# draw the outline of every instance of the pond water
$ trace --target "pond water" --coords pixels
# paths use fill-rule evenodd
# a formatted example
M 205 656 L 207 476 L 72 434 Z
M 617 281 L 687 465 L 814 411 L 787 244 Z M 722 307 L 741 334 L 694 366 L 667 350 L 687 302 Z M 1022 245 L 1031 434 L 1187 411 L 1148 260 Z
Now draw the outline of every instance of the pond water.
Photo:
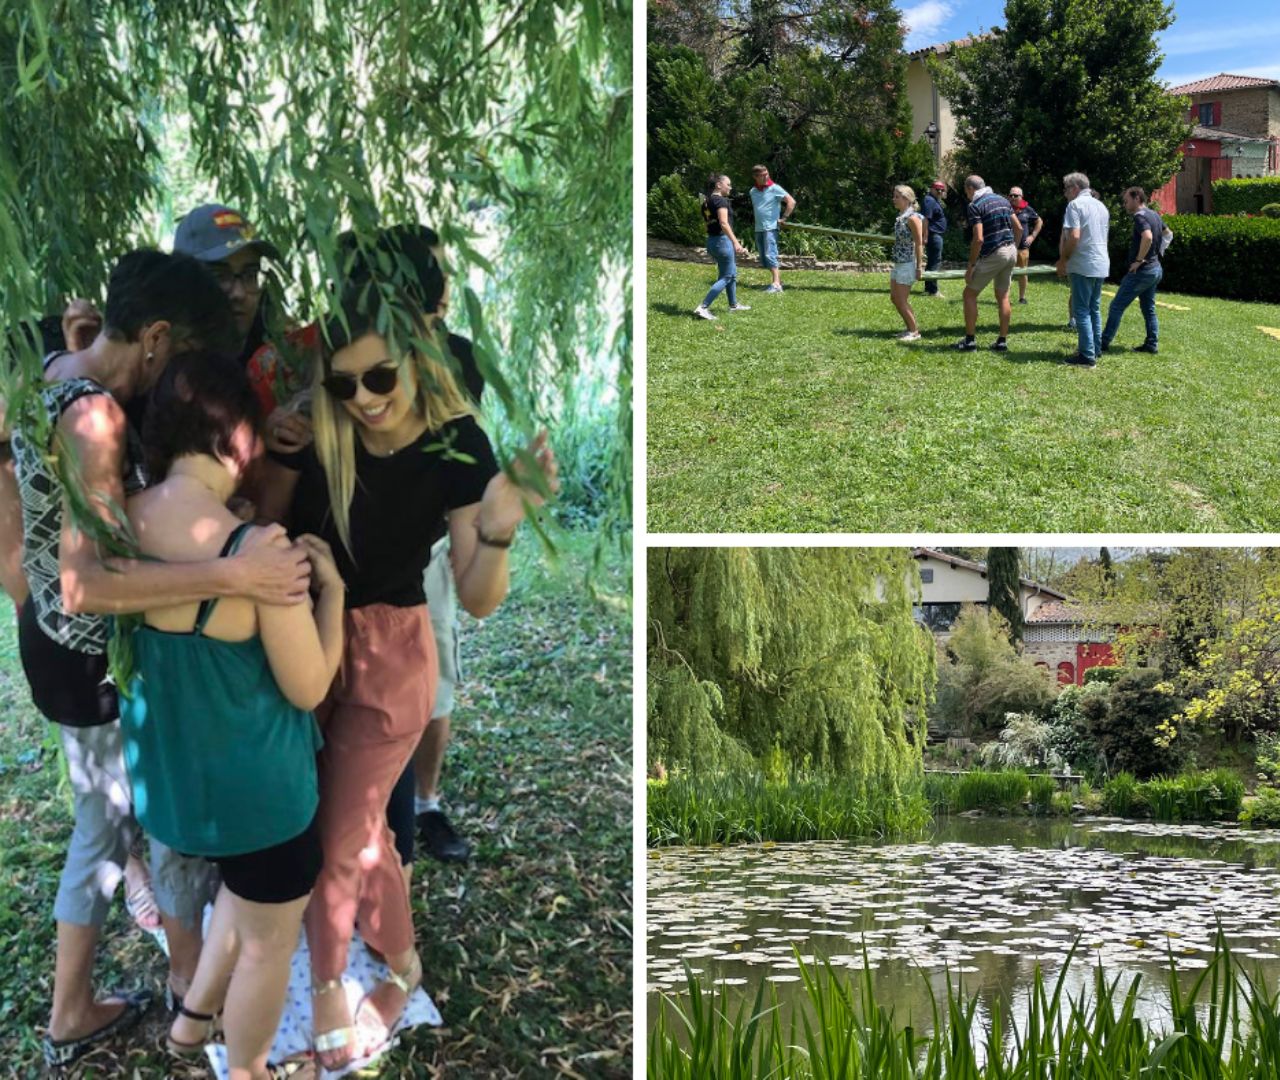
M 1163 1025 L 1171 953 L 1184 988 L 1208 965 L 1218 924 L 1238 956 L 1276 987 L 1280 982 L 1280 831 L 1167 825 L 1110 819 L 1052 820 L 956 817 L 940 822 L 927 840 L 911 843 L 816 843 L 715 848 L 663 848 L 649 853 L 647 910 L 650 1023 L 655 1020 L 661 993 L 678 994 L 686 987 L 685 963 L 706 983 L 725 984 L 752 995 L 762 980 L 774 986 L 785 1009 L 802 996 L 796 957 L 861 972 L 865 958 L 875 973 L 876 1001 L 894 1009 L 898 1022 L 927 1027 L 932 1014 L 928 992 L 944 993 L 948 976 L 979 1000 L 979 1020 L 986 1020 L 997 998 L 1019 1026 L 1026 1014 L 1027 989 L 1036 965 L 1055 979 L 1074 943 L 1079 945 L 1065 982 L 1072 998 L 1091 990 L 1097 963 L 1125 989 L 1135 975 L 1142 975 L 1140 1013 Z

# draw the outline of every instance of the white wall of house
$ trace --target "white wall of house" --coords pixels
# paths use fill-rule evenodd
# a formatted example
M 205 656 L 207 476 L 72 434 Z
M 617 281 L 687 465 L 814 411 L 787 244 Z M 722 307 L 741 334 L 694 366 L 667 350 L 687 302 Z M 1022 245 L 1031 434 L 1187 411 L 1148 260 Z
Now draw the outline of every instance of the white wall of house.
M 936 90 L 933 80 L 927 69 L 927 55 L 908 59 L 907 82 L 907 94 L 912 113 L 912 138 L 917 139 L 924 137 L 925 128 L 932 122 L 938 126 L 938 136 L 935 144 L 935 157 L 938 161 L 955 147 L 955 121 L 949 104 Z
M 916 559 L 921 574 L 923 603 L 969 603 L 984 604 L 989 603 L 989 580 L 985 575 L 966 567 L 954 566 L 943 560 L 930 557 Z M 1024 584 L 1021 589 L 1021 601 L 1024 618 L 1029 617 L 1045 602 L 1056 598 L 1040 592 Z

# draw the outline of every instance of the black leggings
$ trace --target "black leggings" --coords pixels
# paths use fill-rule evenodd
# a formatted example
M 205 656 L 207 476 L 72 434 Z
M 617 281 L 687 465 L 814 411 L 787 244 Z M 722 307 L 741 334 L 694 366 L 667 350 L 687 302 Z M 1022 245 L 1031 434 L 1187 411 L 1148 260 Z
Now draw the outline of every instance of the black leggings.
M 410 865 L 414 860 L 415 826 L 416 819 L 415 806 L 416 789 L 412 758 L 392 791 L 387 806 L 387 816 L 388 824 L 394 835 L 396 848 L 403 865 Z

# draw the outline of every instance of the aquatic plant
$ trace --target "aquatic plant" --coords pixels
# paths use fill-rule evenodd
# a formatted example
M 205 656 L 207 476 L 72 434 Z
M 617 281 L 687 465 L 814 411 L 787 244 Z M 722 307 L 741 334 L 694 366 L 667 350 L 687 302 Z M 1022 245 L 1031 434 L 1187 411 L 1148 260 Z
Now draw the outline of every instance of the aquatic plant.
M 985 1027 L 979 1020 L 979 1000 L 948 975 L 942 999 L 929 987 L 932 1021 L 923 1031 L 877 1002 L 870 964 L 851 977 L 838 974 L 829 964 L 809 965 L 798 959 L 804 994 L 784 1030 L 776 990 L 767 1002 L 763 983 L 748 1006 L 745 995 L 734 1010 L 727 987 L 710 990 L 690 971 L 688 1002 L 664 995 L 649 1039 L 648 1080 L 742 1080 L 771 1077 L 799 1080 L 1030 1080 L 1034 1078 L 1161 1078 L 1167 1080 L 1253 1080 L 1280 1075 L 1280 997 L 1233 957 L 1220 931 L 1212 959 L 1187 990 L 1182 987 L 1171 955 L 1166 987 L 1167 1027 L 1148 1023 L 1139 1015 L 1140 975 L 1125 990 L 1098 965 L 1090 994 L 1072 998 L 1064 989 L 1074 950 L 1051 983 L 1037 965 L 1032 979 L 1025 1022 L 1010 1022 L 1005 1005 L 997 998 Z
M 930 814 L 917 782 L 894 791 L 883 789 L 868 795 L 852 782 L 821 776 L 772 782 L 757 774 L 727 773 L 710 777 L 679 776 L 648 785 L 648 842 L 650 846 L 695 845 L 849 839 L 918 832 L 929 822 Z
M 1138 782 L 1132 773 L 1122 771 L 1105 782 L 1102 792 L 1103 807 L 1108 814 L 1124 817 L 1132 817 L 1141 805 Z
M 1027 774 L 1020 770 L 1007 770 L 995 771 L 974 770 L 956 774 L 926 774 L 924 794 L 933 812 L 940 815 L 976 810 L 1014 811 L 1020 808 L 1027 797 L 1029 782 Z
M 1041 815 L 1048 814 L 1055 806 L 1055 796 L 1057 792 L 1057 784 L 1051 776 L 1037 776 L 1029 780 L 1030 805 L 1033 813 Z M 1068 792 L 1068 811 L 1070 806 L 1070 797 Z

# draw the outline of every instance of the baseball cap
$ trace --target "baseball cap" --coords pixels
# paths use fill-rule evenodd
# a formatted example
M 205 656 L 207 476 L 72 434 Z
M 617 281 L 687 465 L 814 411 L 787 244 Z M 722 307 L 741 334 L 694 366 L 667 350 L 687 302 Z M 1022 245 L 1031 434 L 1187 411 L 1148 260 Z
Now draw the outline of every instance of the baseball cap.
M 931 184 L 931 188 L 934 189 L 945 190 L 946 184 L 940 180 L 936 180 Z
M 189 255 L 203 262 L 218 262 L 247 247 L 279 260 L 279 251 L 271 244 L 257 237 L 255 228 L 237 211 L 219 204 L 206 204 L 195 208 L 181 219 L 175 233 L 173 247 L 174 252 Z

